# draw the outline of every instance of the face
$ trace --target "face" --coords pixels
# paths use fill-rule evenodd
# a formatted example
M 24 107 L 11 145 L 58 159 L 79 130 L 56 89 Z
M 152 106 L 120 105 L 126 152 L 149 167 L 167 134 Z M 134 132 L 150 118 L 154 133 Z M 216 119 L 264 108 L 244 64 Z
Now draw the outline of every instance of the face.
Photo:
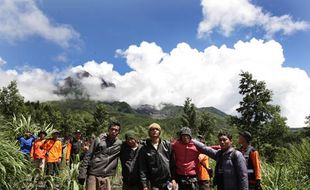
M 220 136 L 219 139 L 219 143 L 220 145 L 222 150 L 227 150 L 230 146 L 231 148 L 232 142 L 227 136 L 223 135 L 224 136 Z
M 152 139 L 152 136 L 154 138 L 155 137 L 159 137 L 160 135 L 160 130 L 156 128 L 151 128 L 149 131 L 149 135 Z
M 42 139 L 44 139 L 46 135 L 44 133 L 40 133 L 39 137 Z
M 109 137 L 113 138 L 113 139 L 117 137 L 120 131 L 120 126 L 114 125 L 112 125 L 109 129 L 108 131 L 109 135 Z
M 75 137 L 78 139 L 82 138 L 81 137 L 81 133 L 80 132 L 76 132 L 78 133 L 75 133 Z
M 188 135 L 181 135 L 181 139 L 182 143 L 187 144 L 191 141 L 191 137 Z
M 29 132 L 25 132 L 25 137 L 29 138 L 31 135 L 31 133 Z
M 133 138 L 128 138 L 127 140 L 126 138 L 126 143 L 132 148 L 138 147 L 136 146 L 138 145 L 136 140 Z
M 59 133 L 53 133 L 52 137 L 55 139 L 57 139 L 59 137 Z
M 247 143 L 246 139 L 241 135 L 239 135 L 239 144 L 243 144 Z

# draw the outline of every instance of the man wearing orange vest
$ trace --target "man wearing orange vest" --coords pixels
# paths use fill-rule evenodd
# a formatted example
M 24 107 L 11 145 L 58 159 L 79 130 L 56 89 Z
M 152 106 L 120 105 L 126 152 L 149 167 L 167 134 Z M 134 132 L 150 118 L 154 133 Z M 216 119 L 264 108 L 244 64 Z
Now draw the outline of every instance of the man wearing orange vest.
M 52 138 L 48 139 L 42 144 L 41 148 L 45 150 L 46 151 L 47 161 L 47 174 L 50 175 L 56 175 L 58 174 L 59 166 L 62 156 L 62 145 L 61 141 L 58 140 L 59 133 L 60 132 L 56 131 L 52 133 Z
M 43 144 L 45 142 L 45 138 L 47 134 L 45 131 L 40 131 L 38 135 L 39 137 L 39 139 L 38 139 L 33 142 L 30 154 L 31 159 L 33 162 L 35 166 L 35 167 L 40 175 L 42 175 L 44 171 L 46 159 L 46 150 L 40 148 Z
M 239 143 L 241 146 L 240 150 L 245 158 L 247 166 L 248 174 L 249 186 L 249 190 L 260 190 L 262 189 L 260 184 L 261 178 L 261 167 L 260 162 L 259 155 L 258 151 L 253 148 L 250 143 L 252 139 L 252 138 L 251 134 L 247 131 L 246 131 L 239 133 Z
M 209 157 L 207 155 L 203 154 L 199 154 L 198 159 L 199 160 L 198 167 L 198 172 L 199 186 L 199 190 L 210 190 L 210 176 L 208 171 L 209 167 Z M 202 135 L 198 135 L 198 140 L 203 143 L 205 144 L 205 141 Z

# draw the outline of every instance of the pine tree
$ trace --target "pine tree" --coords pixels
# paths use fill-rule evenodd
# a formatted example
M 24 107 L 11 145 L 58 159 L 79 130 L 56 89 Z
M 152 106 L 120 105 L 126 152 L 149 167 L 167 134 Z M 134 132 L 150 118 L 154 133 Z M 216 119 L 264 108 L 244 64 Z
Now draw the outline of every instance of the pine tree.
M 193 133 L 194 132 L 197 130 L 196 113 L 196 108 L 192 101 L 189 97 L 187 97 L 184 104 L 183 108 L 183 112 L 184 112 L 181 119 L 182 125 L 182 126 L 186 126 L 192 129 Z
M 205 112 L 205 113 L 202 114 L 200 124 L 198 127 L 198 134 L 203 136 L 203 138 L 207 140 L 210 144 L 212 141 L 212 135 L 214 135 L 215 129 L 215 119 L 216 118 L 212 117 L 210 113 Z

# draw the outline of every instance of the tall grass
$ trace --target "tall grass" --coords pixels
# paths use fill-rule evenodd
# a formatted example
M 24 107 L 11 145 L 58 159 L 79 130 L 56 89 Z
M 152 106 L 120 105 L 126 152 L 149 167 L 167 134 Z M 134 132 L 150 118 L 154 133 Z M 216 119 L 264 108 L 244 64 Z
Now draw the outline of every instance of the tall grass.
M 309 190 L 310 188 L 310 140 L 303 140 L 301 144 L 295 144 L 290 146 L 285 152 L 285 154 L 281 155 L 278 162 L 272 164 L 264 163 L 262 164 L 263 184 L 263 189 L 270 190 Z
M 32 171 L 32 167 L 29 161 L 27 161 L 24 157 L 18 150 L 19 148 L 13 143 L 7 140 L 0 138 L 0 189 L 3 190 L 18 189 L 22 189 L 27 187 L 27 181 L 31 180 L 31 175 Z

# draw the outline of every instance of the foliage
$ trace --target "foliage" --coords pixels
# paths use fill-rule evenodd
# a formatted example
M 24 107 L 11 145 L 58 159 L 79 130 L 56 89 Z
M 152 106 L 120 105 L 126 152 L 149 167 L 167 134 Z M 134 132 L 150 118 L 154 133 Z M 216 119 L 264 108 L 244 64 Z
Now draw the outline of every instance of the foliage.
M 255 137 L 253 141 L 258 150 L 263 143 L 269 143 L 274 145 L 278 145 L 282 143 L 277 141 L 281 140 L 286 134 L 288 128 L 285 122 L 285 118 L 281 117 L 280 112 L 280 107 L 272 105 L 270 103 L 272 99 L 272 92 L 266 88 L 266 82 L 254 80 L 252 74 L 247 72 L 243 72 L 239 75 L 241 76 L 239 91 L 243 98 L 237 111 L 240 115 L 240 117 L 231 117 L 231 123 L 237 126 L 240 131 L 248 131 Z M 271 134 L 276 138 L 269 138 Z
M 3 87 L 2 90 L 0 88 L 0 114 L 1 112 L 4 116 L 8 116 L 12 117 L 14 115 L 18 115 L 24 112 L 24 98 L 20 95 L 18 90 L 17 87 L 17 83 L 16 81 L 12 81 L 7 87 Z
M 263 162 L 262 166 L 263 182 L 263 189 L 270 190 L 306 190 L 310 189 L 310 164 L 309 166 L 310 160 L 310 139 L 306 140 L 303 140 L 301 144 L 296 144 L 292 145 L 281 154 L 278 154 L 279 160 L 272 164 L 270 164 Z
M 0 125 L 0 130 L 6 135 L 3 135 L 3 138 L 8 140 L 15 141 L 18 136 L 23 135 L 26 131 L 30 131 L 31 132 L 35 135 L 38 134 L 39 131 L 44 131 L 48 134 L 50 135 L 52 132 L 54 130 L 52 125 L 51 124 L 47 124 L 39 125 L 33 122 L 33 119 L 32 121 L 31 116 L 26 117 L 22 115 L 20 115 L 20 117 L 13 116 L 11 120 L 6 120 L 2 122 L 2 125 Z
M 191 128 L 193 132 L 196 132 L 197 128 L 196 109 L 195 105 L 193 104 L 191 99 L 188 97 L 187 97 L 184 104 L 183 109 L 184 115 L 183 113 L 181 120 L 182 122 L 182 126 L 185 126 Z
M 202 135 L 207 141 L 206 143 L 208 144 L 211 143 L 213 138 L 212 138 L 215 132 L 215 123 L 216 121 L 214 117 L 210 114 L 206 112 L 202 115 L 201 119 L 200 124 L 198 127 L 198 134 Z
M 109 121 L 110 117 L 107 111 L 106 110 L 105 106 L 102 104 L 98 104 L 94 113 L 93 114 L 93 121 L 94 119 L 92 126 L 92 130 L 91 130 L 93 133 L 98 135 L 101 131 L 102 133 L 102 129 L 106 128 L 109 125 Z
M 32 171 L 32 168 L 30 164 L 18 150 L 18 148 L 15 144 L 14 142 L 8 141 L 1 137 L 5 136 L 6 135 L 2 132 L 1 131 L 0 140 L 0 150 L 1 148 L 0 155 L 0 189 L 5 190 L 17 189 L 21 189 L 21 187 L 27 187 L 27 180 L 29 180 L 29 175 Z

